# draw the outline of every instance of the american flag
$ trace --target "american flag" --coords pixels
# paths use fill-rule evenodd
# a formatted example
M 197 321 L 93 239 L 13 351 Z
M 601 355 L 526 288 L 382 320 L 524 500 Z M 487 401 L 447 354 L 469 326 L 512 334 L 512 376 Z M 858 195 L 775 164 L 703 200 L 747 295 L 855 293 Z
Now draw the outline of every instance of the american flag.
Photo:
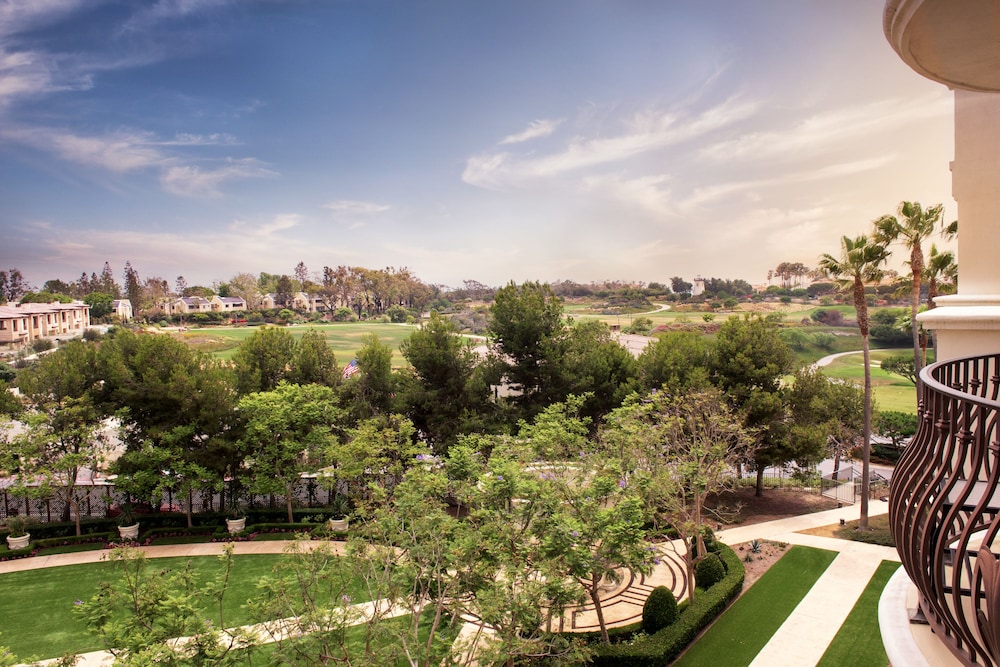
M 358 365 L 356 357 L 349 364 L 345 366 L 342 373 L 342 376 L 345 380 L 349 378 L 354 374 L 360 371 L 360 367 Z

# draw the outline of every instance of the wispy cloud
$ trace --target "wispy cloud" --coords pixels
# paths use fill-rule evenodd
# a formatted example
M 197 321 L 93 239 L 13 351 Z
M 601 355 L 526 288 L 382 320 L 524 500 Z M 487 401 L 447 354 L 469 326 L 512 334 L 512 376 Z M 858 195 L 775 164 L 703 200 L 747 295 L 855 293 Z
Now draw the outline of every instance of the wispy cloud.
M 482 154 L 468 159 L 462 177 L 469 184 L 489 189 L 503 189 L 585 168 L 618 162 L 652 151 L 657 150 L 702 136 L 712 131 L 728 126 L 753 114 L 756 110 L 756 104 L 735 98 L 690 117 L 680 112 L 648 111 L 636 114 L 624 122 L 625 131 L 618 135 L 607 137 L 575 137 L 563 151 L 546 155 L 518 157 L 508 152 Z
M 370 217 L 386 212 L 392 208 L 388 205 L 364 201 L 346 200 L 335 200 L 322 206 L 332 212 L 334 219 L 340 224 L 350 229 L 355 229 L 365 226 Z
M 819 151 L 843 146 L 845 141 L 879 134 L 902 125 L 948 115 L 954 110 L 950 94 L 943 89 L 918 100 L 888 99 L 857 106 L 827 110 L 804 119 L 794 126 L 746 134 L 736 139 L 714 143 L 701 150 L 700 156 L 717 161 L 730 161 L 736 159 L 760 160 L 780 156 L 814 155 Z
M 554 132 L 563 121 L 563 119 L 540 119 L 531 122 L 527 129 L 519 133 L 509 135 L 499 142 L 500 145 L 521 143 L 532 139 L 549 136 Z
M 87 0 L 3 0 L 0 4 L 0 37 L 13 34 L 47 24 L 57 19 L 62 18 L 82 7 L 95 5 L 99 2 Z
M 233 136 L 225 133 L 214 133 L 206 135 L 184 133 L 180 133 L 170 140 L 152 142 L 156 145 L 171 146 L 236 146 L 242 143 Z
M 124 26 L 123 30 L 142 30 L 163 21 L 182 19 L 186 17 L 215 9 L 215 8 L 233 4 L 233 0 L 160 0 L 152 6 L 136 12 Z
M 166 190 L 174 194 L 191 197 L 216 197 L 221 196 L 220 186 L 226 181 L 272 177 L 278 174 L 267 168 L 259 161 L 251 158 L 229 159 L 220 167 L 204 169 L 196 165 L 182 165 L 169 167 L 161 174 L 160 181 Z
M 653 175 L 627 179 L 616 175 L 587 177 L 583 182 L 584 189 L 590 193 L 602 194 L 628 206 L 637 207 L 658 216 L 668 216 L 677 213 L 670 199 L 669 177 L 665 175 Z

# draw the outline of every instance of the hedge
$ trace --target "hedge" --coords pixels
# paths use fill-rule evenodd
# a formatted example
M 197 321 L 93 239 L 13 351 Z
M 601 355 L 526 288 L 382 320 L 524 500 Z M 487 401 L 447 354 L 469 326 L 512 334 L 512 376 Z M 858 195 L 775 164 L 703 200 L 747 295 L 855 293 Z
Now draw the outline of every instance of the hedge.
M 590 664 L 599 667 L 662 667 L 674 659 L 694 640 L 696 636 L 716 618 L 742 590 L 745 576 L 745 568 L 737 555 L 727 546 L 720 544 L 719 555 L 727 569 L 726 577 L 707 591 L 699 592 L 680 614 L 676 622 L 652 635 L 636 637 L 632 643 L 602 644 L 595 647 Z

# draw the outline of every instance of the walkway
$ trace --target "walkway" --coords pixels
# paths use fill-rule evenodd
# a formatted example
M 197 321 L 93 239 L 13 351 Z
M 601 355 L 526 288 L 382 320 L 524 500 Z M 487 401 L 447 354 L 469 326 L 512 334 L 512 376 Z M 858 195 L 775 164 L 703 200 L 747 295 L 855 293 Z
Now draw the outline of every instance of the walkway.
M 885 560 L 900 561 L 896 549 L 805 534 L 798 531 L 857 519 L 859 510 L 855 505 L 842 508 L 719 531 L 716 536 L 723 542 L 733 545 L 756 539 L 764 539 L 836 551 L 840 553 L 752 663 L 750 667 L 810 667 L 817 664 L 881 562 Z M 674 588 L 684 585 L 674 578 L 678 563 L 668 556 L 656 573 L 646 578 L 628 578 L 632 585 L 622 585 L 611 594 L 604 604 L 611 626 L 633 622 L 641 615 L 642 596 L 635 593 L 662 583 Z M 44 556 L 0 562 L 0 573 L 100 561 L 107 551 L 93 551 Z M 223 546 L 220 542 L 143 547 L 148 557 L 186 557 L 219 555 Z M 289 543 L 283 541 L 235 542 L 235 554 L 281 553 Z M 596 616 L 591 608 L 584 607 L 574 614 L 571 624 L 576 630 L 595 629 Z M 84 667 L 102 665 L 108 654 L 89 654 L 78 664 Z M 874 516 L 888 512 L 887 502 L 872 501 L 869 515 Z M 475 634 L 474 623 L 462 631 Z M 301 545 L 306 547 L 322 543 L 303 541 Z M 342 548 L 342 543 L 333 542 L 334 550 Z M 472 639 L 466 634 L 462 639 Z
M 818 663 L 881 562 L 886 560 L 899 562 L 899 556 L 894 548 L 805 534 L 797 532 L 805 529 L 838 524 L 841 518 L 847 521 L 856 520 L 860 514 L 857 505 L 717 532 L 719 539 L 728 544 L 737 544 L 756 539 L 765 539 L 835 551 L 840 553 L 788 618 L 752 662 L 750 667 L 811 667 Z M 888 513 L 888 502 L 872 501 L 868 515 L 873 516 Z

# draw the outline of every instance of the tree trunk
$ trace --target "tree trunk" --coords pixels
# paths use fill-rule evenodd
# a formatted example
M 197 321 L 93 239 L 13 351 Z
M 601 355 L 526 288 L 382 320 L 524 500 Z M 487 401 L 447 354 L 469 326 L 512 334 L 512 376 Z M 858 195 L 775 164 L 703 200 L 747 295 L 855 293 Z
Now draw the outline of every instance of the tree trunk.
M 601 577 L 592 575 L 592 577 L 588 592 L 595 607 L 600 629 L 603 644 L 609 644 L 610 640 L 607 629 L 601 604 L 599 586 Z
M 290 524 L 294 522 L 292 504 L 292 485 L 286 485 L 286 493 L 285 495 L 286 499 L 287 519 Z
M 756 484 L 755 497 L 762 497 L 763 493 L 764 483 L 764 468 L 765 468 L 763 464 L 758 464 L 756 472 Z
M 912 283 L 911 308 L 911 325 L 913 345 L 915 381 L 917 396 L 921 394 L 921 381 L 919 375 L 922 367 L 920 351 L 920 338 L 917 314 L 919 306 L 921 278 L 923 270 L 923 259 L 922 250 L 918 244 L 911 251 L 910 265 L 913 276 Z
M 864 365 L 864 414 L 862 470 L 862 495 L 860 507 L 859 531 L 868 531 L 869 500 L 870 492 L 870 460 L 871 438 L 872 406 L 872 395 L 870 361 L 869 337 L 865 334 L 862 338 Z

